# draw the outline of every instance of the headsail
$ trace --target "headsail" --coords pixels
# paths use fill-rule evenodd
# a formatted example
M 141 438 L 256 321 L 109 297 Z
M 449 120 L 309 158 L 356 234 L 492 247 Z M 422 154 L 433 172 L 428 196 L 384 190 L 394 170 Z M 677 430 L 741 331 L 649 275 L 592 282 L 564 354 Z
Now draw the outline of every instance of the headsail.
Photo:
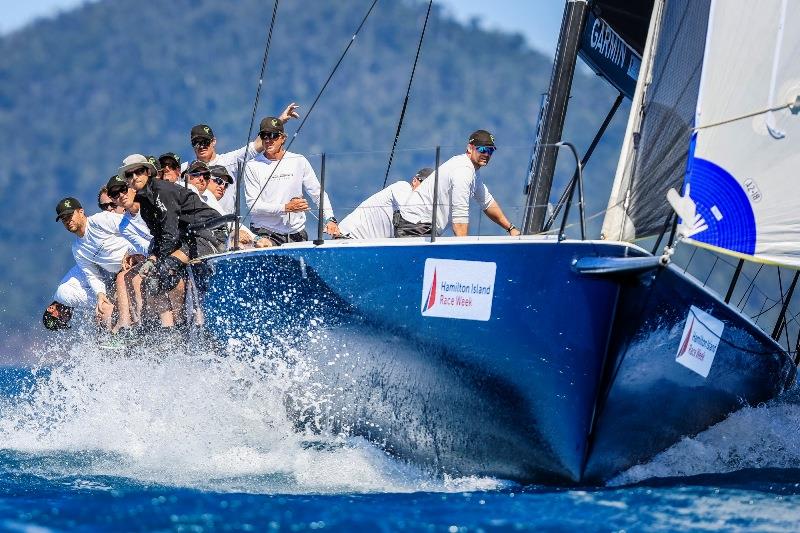
M 790 8 L 788 0 L 772 0 L 757 2 L 746 0 L 714 0 L 711 9 L 694 131 L 689 150 L 683 203 L 694 202 L 693 220 L 681 220 L 683 231 L 694 242 L 755 260 L 800 268 L 800 197 L 797 192 L 797 180 L 800 173 L 800 117 L 794 104 L 800 92 L 800 16 Z

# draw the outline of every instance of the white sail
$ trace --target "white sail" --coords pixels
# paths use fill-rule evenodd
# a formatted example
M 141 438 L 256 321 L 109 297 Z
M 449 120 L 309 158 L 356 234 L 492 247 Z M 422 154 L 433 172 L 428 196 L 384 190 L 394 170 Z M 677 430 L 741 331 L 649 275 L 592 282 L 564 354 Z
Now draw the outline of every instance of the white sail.
M 684 200 L 691 199 L 696 213 L 691 220 L 681 219 L 683 231 L 698 245 L 707 246 L 753 260 L 800 268 L 800 194 L 798 188 L 800 173 L 800 119 L 793 104 L 800 93 L 800 14 L 794 0 L 715 0 L 711 7 L 702 76 L 693 137 L 684 189 Z M 677 195 L 673 194 L 670 202 L 675 206 Z

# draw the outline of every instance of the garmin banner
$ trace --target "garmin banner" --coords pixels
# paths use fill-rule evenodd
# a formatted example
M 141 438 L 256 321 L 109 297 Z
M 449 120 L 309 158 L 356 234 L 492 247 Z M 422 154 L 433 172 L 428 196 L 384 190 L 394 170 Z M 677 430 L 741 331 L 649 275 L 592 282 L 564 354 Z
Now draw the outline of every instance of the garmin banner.
M 603 20 L 589 11 L 581 38 L 581 46 L 579 53 L 582 58 L 594 71 L 607 79 L 612 85 L 629 98 L 633 98 L 642 58 Z

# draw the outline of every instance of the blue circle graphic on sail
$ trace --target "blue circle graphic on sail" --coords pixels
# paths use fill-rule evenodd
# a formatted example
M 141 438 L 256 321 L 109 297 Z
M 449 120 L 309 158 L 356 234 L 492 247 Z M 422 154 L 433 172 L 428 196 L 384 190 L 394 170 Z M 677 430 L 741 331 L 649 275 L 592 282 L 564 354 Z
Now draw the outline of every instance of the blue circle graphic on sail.
M 728 171 L 711 161 L 696 157 L 691 160 L 691 167 L 686 180 L 690 185 L 690 197 L 695 202 L 697 212 L 709 228 L 692 236 L 694 240 L 741 253 L 753 255 L 755 251 L 756 237 L 756 228 L 755 217 L 748 197 L 740 185 Z

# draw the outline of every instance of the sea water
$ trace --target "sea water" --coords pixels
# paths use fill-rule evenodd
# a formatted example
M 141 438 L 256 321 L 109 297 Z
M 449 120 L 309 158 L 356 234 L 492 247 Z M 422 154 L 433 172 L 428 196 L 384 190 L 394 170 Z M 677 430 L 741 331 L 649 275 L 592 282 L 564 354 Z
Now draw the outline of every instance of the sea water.
M 298 391 L 314 391 L 314 371 L 299 354 L 186 352 L 180 350 L 138 351 L 135 356 L 96 348 L 90 341 L 74 344 L 65 355 L 43 346 L 40 364 L 28 367 L 0 369 L 0 530 L 18 531 L 162 530 L 167 531 L 305 531 L 309 530 L 372 531 L 416 530 L 425 531 L 587 530 L 592 531 L 679 530 L 794 530 L 800 523 L 800 394 L 794 390 L 768 405 L 746 407 L 695 438 L 686 438 L 648 463 L 631 468 L 605 486 L 562 489 L 539 486 L 521 486 L 501 479 L 438 477 L 396 460 L 362 439 L 301 431 L 287 416 L 284 401 L 289 393 L 312 405 L 321 399 Z

